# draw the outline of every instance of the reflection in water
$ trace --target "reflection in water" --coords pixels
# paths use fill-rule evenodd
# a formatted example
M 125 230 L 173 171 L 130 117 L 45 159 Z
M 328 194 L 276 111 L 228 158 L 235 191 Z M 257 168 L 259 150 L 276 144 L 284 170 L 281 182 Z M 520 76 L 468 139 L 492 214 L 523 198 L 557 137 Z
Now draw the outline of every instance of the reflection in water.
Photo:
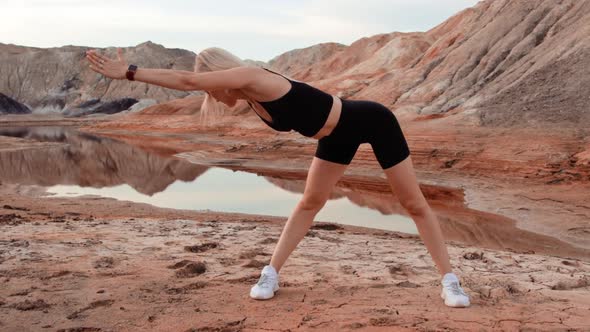
M 112 139 L 99 137 L 58 127 L 34 127 L 30 128 L 0 128 L 0 135 L 24 138 L 46 142 L 64 143 L 38 149 L 32 149 L 5 151 L 0 152 L 0 182 L 47 186 L 60 185 L 75 185 L 86 187 L 102 188 L 125 184 L 144 194 L 149 195 L 165 190 L 169 185 L 177 180 L 192 181 L 205 171 L 208 167 L 195 165 L 178 159 L 160 156 Z
M 288 217 L 302 195 L 305 181 L 298 181 L 268 178 L 245 172 L 236 172 L 221 168 L 210 168 L 174 158 L 157 155 L 118 141 L 56 127 L 39 127 L 35 128 L 0 129 L 0 135 L 19 137 L 43 141 L 67 143 L 50 148 L 0 152 L 0 181 L 9 183 L 30 184 L 48 186 L 49 192 L 64 196 L 91 194 L 138 202 L 143 202 L 162 207 L 247 213 L 282 216 Z M 333 196 L 339 198 L 330 200 L 317 216 L 316 220 L 406 232 L 418 234 L 412 219 L 399 215 L 385 215 L 376 210 L 355 205 L 346 196 L 342 190 L 337 188 Z
M 119 141 L 55 127 L 22 128 L 0 129 L 0 135 L 5 135 L 55 143 L 25 149 L 0 151 L 0 183 L 10 183 L 48 186 L 50 191 L 62 195 L 94 194 L 139 202 L 145 202 L 158 206 L 175 208 L 250 213 L 269 215 L 288 216 L 301 196 L 304 188 L 304 180 L 287 180 L 274 177 L 264 177 L 244 172 L 233 172 L 224 168 L 211 168 L 181 159 L 151 153 Z M 497 249 L 511 248 L 519 250 L 551 253 L 555 251 L 575 257 L 587 257 L 589 252 L 551 237 L 534 233 L 517 228 L 513 220 L 500 216 L 470 209 L 463 204 L 463 193 L 456 189 L 431 186 L 426 189 L 429 197 L 438 201 L 436 210 L 445 239 L 463 242 L 467 244 Z M 315 219 L 416 234 L 414 223 L 409 218 L 396 214 L 402 210 L 399 204 L 392 195 L 348 186 L 335 188 L 330 200 Z
M 302 193 L 295 193 L 280 189 L 260 176 L 250 173 L 219 168 L 211 168 L 191 182 L 176 182 L 172 184 L 164 191 L 151 196 L 141 195 L 128 186 L 119 186 L 111 188 L 98 189 L 69 186 L 58 186 L 50 187 L 48 191 L 63 196 L 75 196 L 87 194 L 93 194 L 138 202 L 148 203 L 155 206 L 181 209 L 204 210 L 270 215 L 288 217 L 298 200 L 302 197 Z M 338 199 L 330 199 L 314 220 L 336 222 L 344 224 L 400 231 L 408 233 L 417 233 L 414 223 L 411 219 L 398 215 L 384 215 L 375 210 L 354 205 L 346 198 L 342 197 Z

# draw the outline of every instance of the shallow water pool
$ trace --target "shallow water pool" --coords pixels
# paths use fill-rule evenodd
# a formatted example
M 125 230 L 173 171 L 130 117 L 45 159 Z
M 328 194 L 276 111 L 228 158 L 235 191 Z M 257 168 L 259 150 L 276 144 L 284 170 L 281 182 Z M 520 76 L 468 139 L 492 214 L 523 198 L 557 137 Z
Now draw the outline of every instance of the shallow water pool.
M 273 178 L 246 172 L 194 164 L 178 158 L 153 153 L 113 139 L 92 135 L 61 127 L 24 127 L 18 128 L 0 129 L 0 135 L 30 139 L 48 143 L 47 147 L 0 152 L 0 182 L 44 186 L 48 192 L 60 196 L 96 195 L 118 199 L 151 204 L 160 207 L 195 210 L 206 210 L 280 216 L 287 218 L 302 196 L 304 181 Z M 335 199 L 330 199 L 316 217 L 315 221 L 323 221 L 417 234 L 417 230 L 411 218 L 396 214 L 384 214 L 377 210 L 354 203 L 349 197 L 353 197 L 357 202 L 367 202 L 374 198 L 365 199 L 356 192 L 336 187 L 334 193 Z M 386 197 L 375 204 L 383 206 L 389 204 Z
M 147 203 L 159 207 L 195 210 L 205 210 L 281 216 L 288 217 L 303 193 L 294 193 L 284 189 L 268 181 L 265 177 L 246 172 L 229 170 L 222 168 L 209 168 L 196 179 L 189 182 L 177 181 L 168 186 L 165 190 L 151 195 L 143 194 L 126 184 L 109 187 L 97 188 L 66 185 L 58 185 L 49 187 L 48 192 L 61 196 L 97 195 L 136 202 Z M 328 221 L 344 224 L 399 231 L 407 233 L 418 234 L 412 219 L 403 216 L 394 214 L 386 215 L 374 209 L 358 206 L 345 197 L 329 200 L 316 217 L 315 221 Z

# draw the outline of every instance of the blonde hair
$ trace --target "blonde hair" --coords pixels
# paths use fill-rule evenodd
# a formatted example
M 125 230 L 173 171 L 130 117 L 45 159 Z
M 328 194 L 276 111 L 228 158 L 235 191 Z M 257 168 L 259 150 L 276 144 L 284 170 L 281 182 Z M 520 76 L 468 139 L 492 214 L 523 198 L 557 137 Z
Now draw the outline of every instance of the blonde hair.
M 211 47 L 200 52 L 196 57 L 194 71 L 197 72 L 205 72 L 230 69 L 236 67 L 247 66 L 247 64 L 239 58 L 226 50 L 216 47 Z M 227 107 L 222 103 L 217 100 L 211 95 L 207 93 L 201 106 L 200 117 L 201 123 L 205 125 L 212 124 L 222 117 Z

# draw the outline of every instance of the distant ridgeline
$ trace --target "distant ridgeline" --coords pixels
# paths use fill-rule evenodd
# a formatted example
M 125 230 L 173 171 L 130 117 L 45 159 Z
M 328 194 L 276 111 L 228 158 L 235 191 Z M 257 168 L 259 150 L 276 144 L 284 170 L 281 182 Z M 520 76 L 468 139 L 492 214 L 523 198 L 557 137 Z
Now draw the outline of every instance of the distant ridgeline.
M 201 92 L 188 92 L 169 89 L 143 83 L 108 79 L 90 69 L 84 53 L 90 48 L 70 45 L 56 48 L 39 48 L 0 43 L 0 96 L 0 114 L 59 113 L 68 116 L 82 116 L 100 113 L 105 114 L 112 114 L 127 110 L 135 104 L 149 106 L 159 102 L 173 100 Z M 145 67 L 184 70 L 193 71 L 195 53 L 178 49 L 167 49 L 160 45 L 148 41 L 133 47 L 123 48 L 127 61 Z M 98 50 L 109 57 L 116 57 L 116 48 L 112 47 Z
M 583 127 L 590 122 L 590 16 L 590 1 L 568 0 L 557 1 L 535 0 L 485 0 L 458 13 L 426 32 L 390 32 L 359 39 L 350 45 L 324 43 L 289 51 L 270 60 L 267 67 L 298 80 L 306 82 L 343 98 L 375 100 L 382 103 L 408 120 L 418 118 L 422 120 L 453 115 L 455 120 L 483 126 L 543 126 L 548 128 Z M 47 49 L 0 44 L 0 92 L 29 107 L 34 113 L 53 110 L 73 116 L 91 114 L 96 111 L 114 113 L 138 100 L 137 110 L 148 98 L 160 103 L 203 93 L 172 90 L 143 83 L 107 79 L 89 69 L 84 55 L 88 47 L 68 46 Z M 167 68 L 193 71 L 195 53 L 180 49 L 169 49 L 149 41 L 133 47 L 123 48 L 127 61 L 149 68 Z M 116 57 L 116 49 L 112 47 L 99 50 L 111 57 Z M 163 111 L 166 107 L 156 107 L 149 111 L 153 114 Z M 106 103 L 108 111 L 95 105 Z M 262 65 L 251 60 L 251 65 Z
M 61 113 L 66 116 L 76 117 L 93 114 L 114 114 L 128 109 L 133 105 L 139 101 L 130 97 L 108 102 L 100 102 L 100 99 L 93 99 L 75 106 L 72 108 L 66 109 Z M 31 114 L 32 112 L 30 108 L 26 105 L 22 104 L 15 100 L 1 93 L 0 94 L 0 114 Z

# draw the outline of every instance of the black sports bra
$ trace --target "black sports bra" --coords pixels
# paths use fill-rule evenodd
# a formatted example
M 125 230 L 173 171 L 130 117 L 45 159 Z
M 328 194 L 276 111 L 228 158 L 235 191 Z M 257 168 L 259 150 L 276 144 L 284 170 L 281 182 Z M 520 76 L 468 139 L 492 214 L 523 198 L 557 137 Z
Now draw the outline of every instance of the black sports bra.
M 284 95 L 277 99 L 265 102 L 257 101 L 268 112 L 272 119 L 272 123 L 261 117 L 249 100 L 249 105 L 260 118 L 270 127 L 278 131 L 287 131 L 294 130 L 305 136 L 310 137 L 314 136 L 324 125 L 327 119 L 333 104 L 333 96 L 303 82 L 292 80 L 280 74 L 266 68 L 262 68 L 268 71 L 279 75 L 288 80 L 291 84 L 291 89 Z

